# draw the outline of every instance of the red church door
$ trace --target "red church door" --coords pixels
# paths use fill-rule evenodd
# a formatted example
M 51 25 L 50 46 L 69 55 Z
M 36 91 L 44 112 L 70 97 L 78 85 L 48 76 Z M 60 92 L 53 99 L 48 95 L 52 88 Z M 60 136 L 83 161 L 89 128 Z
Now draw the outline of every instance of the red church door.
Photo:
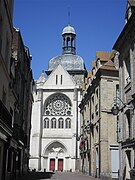
M 58 171 L 63 171 L 63 159 L 58 159 Z
M 50 159 L 50 171 L 55 171 L 55 159 Z

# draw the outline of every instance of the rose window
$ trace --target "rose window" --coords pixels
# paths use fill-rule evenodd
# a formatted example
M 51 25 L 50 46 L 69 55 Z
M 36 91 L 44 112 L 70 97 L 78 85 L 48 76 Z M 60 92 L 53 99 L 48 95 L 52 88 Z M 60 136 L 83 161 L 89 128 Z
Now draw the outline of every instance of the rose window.
M 57 100 L 55 100 L 52 105 L 53 110 L 56 111 L 61 111 L 65 109 L 65 102 L 59 99 Z
M 57 115 L 57 116 L 61 115 L 65 116 L 67 115 L 71 115 L 71 104 L 70 100 L 67 96 L 60 94 L 56 94 L 52 96 L 47 101 L 45 105 L 45 115 Z

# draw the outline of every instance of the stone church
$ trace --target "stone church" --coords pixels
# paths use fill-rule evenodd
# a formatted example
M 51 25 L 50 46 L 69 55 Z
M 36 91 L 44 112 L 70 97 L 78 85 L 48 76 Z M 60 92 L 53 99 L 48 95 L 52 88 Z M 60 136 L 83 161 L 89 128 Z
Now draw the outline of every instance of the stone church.
M 72 26 L 68 25 L 62 30 L 62 55 L 57 56 L 52 58 L 49 62 L 48 68 L 46 72 L 47 76 L 46 78 L 43 70 L 42 73 L 38 80 L 35 83 L 33 94 L 34 100 L 32 112 L 32 116 L 31 125 L 32 123 L 31 132 L 30 157 L 30 169 L 33 169 L 47 171 L 75 171 L 77 166 L 77 160 L 79 157 L 79 141 L 78 141 L 80 133 L 80 114 L 78 105 L 79 105 L 82 96 L 81 93 L 82 84 L 84 80 L 86 74 L 86 70 L 83 59 L 80 56 L 76 55 L 76 34 L 75 30 Z

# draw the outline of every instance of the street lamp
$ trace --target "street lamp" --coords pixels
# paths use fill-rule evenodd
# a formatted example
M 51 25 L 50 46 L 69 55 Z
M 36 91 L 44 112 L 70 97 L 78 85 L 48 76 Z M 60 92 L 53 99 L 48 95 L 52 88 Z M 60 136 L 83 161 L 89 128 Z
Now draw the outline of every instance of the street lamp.
M 119 111 L 119 105 L 115 103 L 114 102 L 112 109 L 111 110 L 113 114 L 114 115 L 118 115 Z
M 132 106 L 125 103 L 118 97 L 115 97 L 114 100 L 113 105 L 111 110 L 113 114 L 114 115 L 118 115 L 118 114 L 120 110 L 119 105 L 119 100 L 121 102 L 123 106 L 128 108 L 129 109 L 133 109 L 133 107 Z

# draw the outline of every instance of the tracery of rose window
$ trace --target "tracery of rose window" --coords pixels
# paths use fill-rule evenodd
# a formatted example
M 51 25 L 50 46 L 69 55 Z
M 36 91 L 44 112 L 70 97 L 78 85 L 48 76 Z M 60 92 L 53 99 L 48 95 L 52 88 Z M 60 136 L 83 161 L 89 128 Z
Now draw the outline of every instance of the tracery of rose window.
M 56 94 L 52 96 L 47 100 L 47 101 L 45 105 L 45 115 L 56 116 L 64 116 L 71 115 L 72 109 L 71 103 L 70 99 L 66 96 L 62 94 Z

